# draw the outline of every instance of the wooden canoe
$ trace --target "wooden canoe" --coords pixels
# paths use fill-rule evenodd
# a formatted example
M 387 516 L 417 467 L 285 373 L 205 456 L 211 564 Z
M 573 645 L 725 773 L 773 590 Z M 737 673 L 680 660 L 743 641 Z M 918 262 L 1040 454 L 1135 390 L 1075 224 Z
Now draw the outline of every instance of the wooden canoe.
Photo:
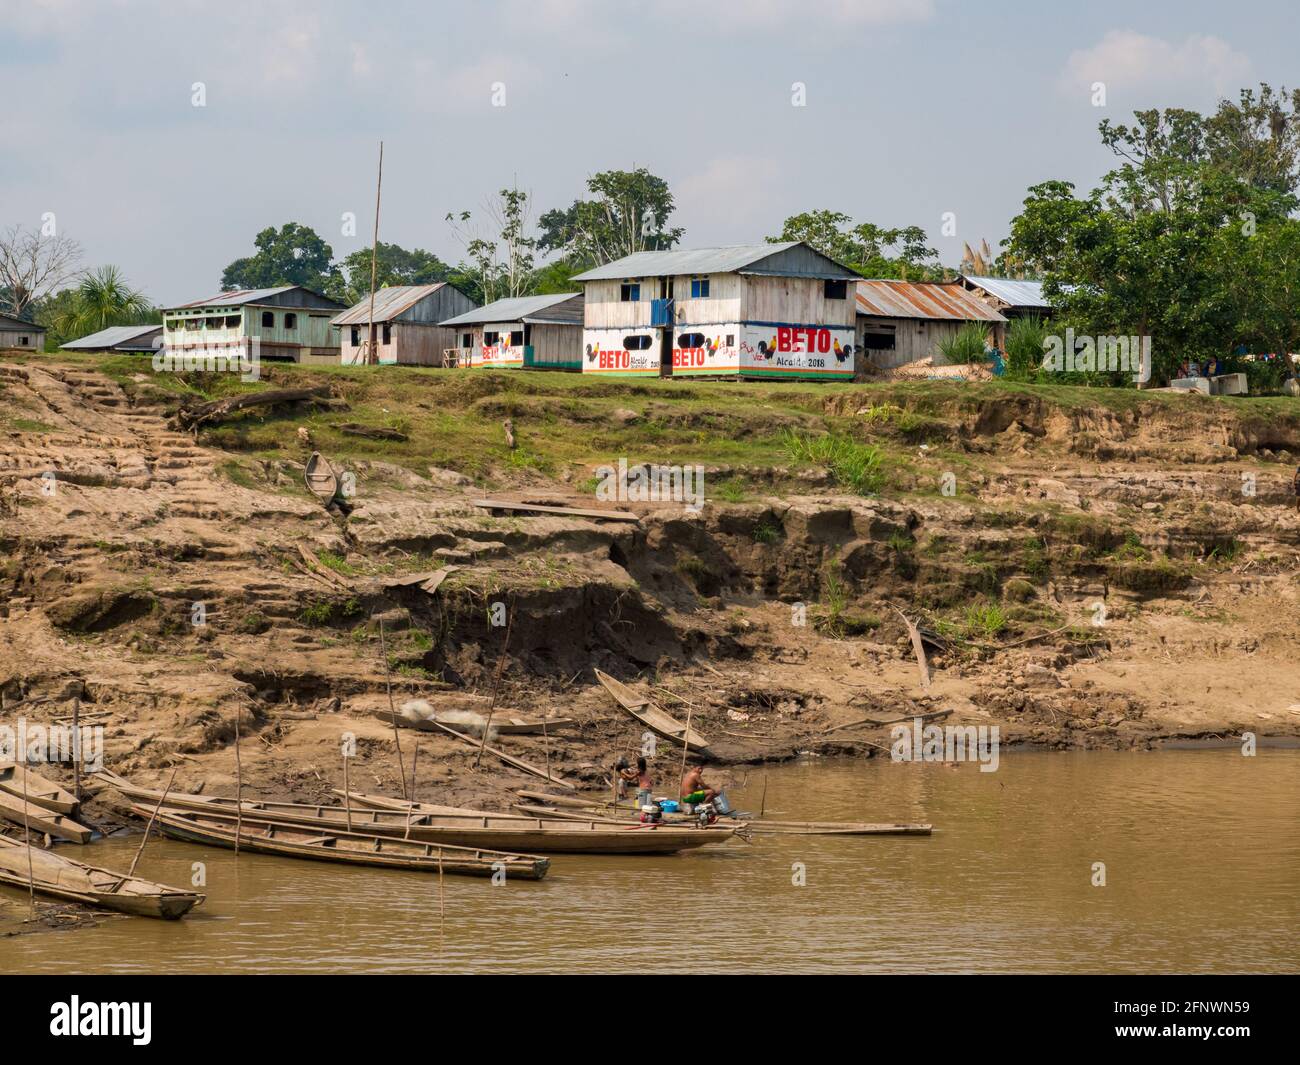
M 501 735 L 542 735 L 545 727 L 545 733 L 551 734 L 560 729 L 571 728 L 577 725 L 576 719 L 566 718 L 526 718 L 514 716 L 492 716 L 491 728 Z M 398 727 L 430 732 L 440 731 L 427 721 L 405 716 L 399 711 L 397 715 Z M 441 720 L 437 722 L 450 729 L 472 737 L 481 735 L 467 723 Z M 391 725 L 394 716 L 388 709 L 376 708 L 370 710 L 371 716 Z M 486 721 L 486 713 L 482 715 Z
M 906 823 L 796 822 L 759 819 L 726 819 L 753 834 L 839 835 L 847 836 L 908 835 L 929 835 L 933 831 L 930 824 Z M 581 811 L 523 804 L 517 804 L 512 808 L 522 815 L 564 820 L 585 820 L 586 816 Z M 607 815 L 598 819 L 605 824 L 627 824 L 635 820 L 634 816 L 613 816 Z M 672 824 L 691 821 L 691 814 L 663 814 L 665 822 Z
M 333 499 L 339 491 L 339 478 L 329 462 L 318 452 L 313 452 L 307 461 L 305 469 L 305 479 L 308 489 L 316 496 L 327 502 Z
M 268 817 L 257 818 L 245 812 L 239 820 L 233 811 L 201 811 L 162 807 L 153 819 L 156 828 L 170 838 L 233 849 L 238 838 L 238 849 L 267 855 L 455 875 L 489 877 L 502 870 L 508 879 L 540 880 L 546 875 L 551 861 L 544 857 L 477 848 L 453 846 L 358 832 L 328 830 L 316 825 L 288 823 Z M 142 819 L 153 817 L 156 807 L 136 805 L 131 810 Z
M 731 824 L 707 827 L 639 824 L 590 818 L 569 821 L 529 816 L 518 812 L 500 813 L 408 802 L 379 795 L 351 793 L 352 803 L 372 814 L 397 817 L 397 824 L 404 825 L 409 808 L 413 825 L 423 818 L 438 826 L 456 825 L 458 831 L 495 831 L 507 836 L 520 835 L 529 841 L 529 849 L 544 852 L 624 855 L 672 853 L 730 839 L 740 826 Z M 556 832 L 560 825 L 569 831 Z
M 0 790 L 22 799 L 25 787 L 27 801 L 57 813 L 67 815 L 75 814 L 78 803 L 74 796 L 46 778 L 14 762 L 0 764 Z
M 36 893 L 99 908 L 135 915 L 175 920 L 205 900 L 205 895 L 164 885 L 78 862 L 56 853 L 0 837 L 0 882 L 27 891 L 29 887 L 29 857 L 32 888 Z
M 658 735 L 698 753 L 707 755 L 709 741 L 695 729 L 690 729 L 659 708 L 650 698 L 640 695 L 626 685 L 596 668 L 595 676 L 627 713 Z
M 29 801 L 25 806 L 21 798 L 0 791 L 0 817 L 22 827 L 25 821 L 33 834 L 44 834 L 81 844 L 89 843 L 94 834 L 91 829 L 79 824 L 63 814 L 59 814 Z

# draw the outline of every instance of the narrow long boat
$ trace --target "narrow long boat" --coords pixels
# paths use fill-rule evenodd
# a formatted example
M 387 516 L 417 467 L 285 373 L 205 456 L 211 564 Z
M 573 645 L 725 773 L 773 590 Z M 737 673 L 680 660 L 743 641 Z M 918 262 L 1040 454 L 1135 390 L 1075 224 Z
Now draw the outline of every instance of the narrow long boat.
M 626 712 L 657 735 L 704 755 L 708 754 L 709 741 L 694 728 L 689 729 L 656 705 L 650 698 L 640 695 L 626 685 L 597 668 L 594 675 Z
M 235 798 L 168 792 L 167 807 L 234 819 L 239 812 L 245 821 L 260 820 L 310 827 L 322 833 L 348 833 L 456 847 L 483 848 L 530 854 L 561 853 L 664 854 L 725 840 L 735 833 L 735 826 L 703 830 L 694 828 L 566 822 L 516 815 L 474 811 L 442 812 L 439 808 L 353 793 L 350 816 L 346 805 L 316 805 L 247 800 L 237 804 Z M 111 774 L 102 774 L 124 795 L 140 803 L 156 803 L 163 798 L 161 791 L 139 787 Z
M 531 849 L 563 853 L 646 854 L 665 854 L 728 840 L 743 826 L 736 823 L 707 827 L 614 821 L 593 817 L 562 821 L 515 812 L 503 813 L 407 802 L 385 796 L 353 792 L 351 802 L 368 813 L 405 819 L 409 811 L 414 824 L 424 817 L 440 826 L 454 824 L 478 832 L 485 823 L 494 831 L 524 833 L 532 840 Z M 554 830 L 561 824 L 574 831 L 558 833 Z
M 572 728 L 578 724 L 575 718 L 530 718 L 500 715 L 492 718 L 492 729 L 500 735 L 541 735 L 545 732 L 553 735 L 558 730 Z M 397 716 L 397 727 L 430 732 L 439 731 L 429 721 L 404 716 L 399 712 Z M 456 721 L 439 719 L 439 723 L 455 731 L 474 737 L 481 735 L 473 725 Z M 388 724 L 392 723 L 393 715 L 388 709 L 376 708 L 370 711 L 372 716 Z M 486 714 L 481 715 L 486 721 Z
M 460 847 L 358 832 L 324 831 L 316 826 L 283 822 L 275 819 L 220 811 L 201 811 L 164 807 L 157 810 L 154 826 L 166 836 L 186 841 L 233 849 L 237 842 L 240 850 L 276 856 L 436 873 L 489 877 L 501 870 L 507 878 L 539 880 L 545 876 L 551 862 L 545 857 L 469 847 Z M 131 810 L 144 820 L 154 816 L 155 807 L 136 805 Z
M 339 489 L 339 480 L 337 474 L 329 462 L 318 452 L 313 452 L 307 461 L 304 471 L 306 485 L 313 494 L 327 502 L 332 501 Z
M 20 826 L 26 824 L 33 833 L 46 834 L 80 844 L 88 843 L 93 837 L 93 831 L 65 816 L 29 801 L 24 805 L 23 800 L 6 792 L 0 792 L 0 817 Z
M 59 814 L 68 815 L 75 814 L 78 803 L 74 795 L 66 791 L 53 782 L 15 762 L 0 763 L 0 790 L 22 800 L 25 789 L 27 801 Z
M 128 914 L 165 919 L 177 919 L 205 900 L 205 895 L 164 885 L 78 862 L 58 854 L 0 836 L 0 882 L 27 891 L 30 885 L 36 893 L 97 908 L 109 909 Z
M 829 835 L 852 836 L 909 835 L 931 835 L 932 825 L 922 823 L 877 823 L 776 821 L 763 819 L 747 819 L 736 822 L 750 832 L 760 834 Z M 590 816 L 580 811 L 517 803 L 513 808 L 523 816 L 532 816 L 562 820 L 586 820 Z M 633 817 L 607 815 L 599 819 L 603 824 L 632 824 Z M 671 824 L 690 820 L 690 814 L 664 814 L 664 820 Z

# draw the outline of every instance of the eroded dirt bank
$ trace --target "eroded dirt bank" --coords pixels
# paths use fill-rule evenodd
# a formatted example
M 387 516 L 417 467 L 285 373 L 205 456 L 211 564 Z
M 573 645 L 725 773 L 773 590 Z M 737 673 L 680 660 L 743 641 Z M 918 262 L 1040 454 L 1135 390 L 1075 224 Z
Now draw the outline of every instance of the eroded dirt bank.
M 1300 519 L 1289 485 L 1300 451 L 1300 421 L 1294 413 L 1185 398 L 1110 409 L 1071 392 L 1070 402 L 1015 392 L 859 388 L 802 392 L 777 410 L 755 388 L 719 412 L 676 410 L 667 393 L 630 387 L 552 397 L 493 375 L 412 377 L 405 413 L 413 419 L 464 418 L 465 454 L 444 447 L 434 462 L 334 454 L 357 479 L 350 515 L 327 512 L 302 487 L 302 459 L 369 403 L 339 377 L 330 405 L 256 414 L 198 438 L 168 426 L 177 398 L 144 373 L 108 375 L 89 361 L 0 361 L 0 680 L 7 723 L 62 720 L 78 698 L 88 723 L 104 725 L 109 766 L 142 782 L 158 783 L 178 764 L 177 788 L 227 793 L 233 785 L 236 714 L 245 792 L 269 798 L 325 799 L 341 783 L 340 735 L 359 737 L 354 787 L 398 792 L 392 728 L 372 715 L 389 707 L 378 628 L 381 617 L 396 702 L 419 696 L 442 708 L 485 709 L 503 651 L 505 627 L 491 625 L 493 602 L 513 611 L 498 713 L 558 712 L 579 726 L 551 737 L 503 736 L 497 745 L 586 786 L 601 787 L 617 754 L 634 755 L 640 731 L 593 681 L 592 666 L 639 685 L 711 737 L 722 774 L 803 751 L 878 753 L 889 732 L 845 723 L 950 708 L 953 722 L 1000 725 L 1004 741 L 1066 746 L 1138 746 L 1173 737 L 1300 735 Z M 592 462 L 530 463 L 477 445 L 506 415 L 523 438 L 549 427 L 598 439 L 611 460 L 682 462 L 670 448 L 649 449 L 659 429 L 759 440 L 790 431 L 843 434 L 877 444 L 890 473 L 879 495 L 862 497 L 817 464 L 752 464 L 739 450 L 705 468 L 710 499 L 699 514 L 672 503 L 627 502 L 639 525 L 493 514 L 473 504 L 484 495 L 592 507 Z M 407 765 L 419 735 L 418 796 L 429 801 L 509 803 L 514 789 L 544 783 L 475 754 L 446 737 L 401 732 Z M 899 609 L 932 633 L 930 690 L 922 691 Z M 433 595 L 399 578 L 455 566 Z

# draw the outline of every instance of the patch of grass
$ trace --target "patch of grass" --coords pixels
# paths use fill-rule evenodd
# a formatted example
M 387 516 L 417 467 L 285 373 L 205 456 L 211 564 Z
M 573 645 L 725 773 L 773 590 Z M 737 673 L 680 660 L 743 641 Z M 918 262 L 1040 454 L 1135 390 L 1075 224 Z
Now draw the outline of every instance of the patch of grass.
M 326 567 L 344 576 L 356 576 L 359 571 L 355 566 L 347 562 L 344 557 L 328 550 L 318 552 L 317 558 Z
M 996 636 L 1007 627 L 1007 617 L 1001 605 L 993 602 L 968 606 L 963 618 L 962 629 L 968 639 L 980 638 L 988 640 Z
M 298 618 L 304 624 L 316 627 L 321 627 L 360 616 L 364 610 L 357 599 L 349 598 L 345 600 L 317 599 L 309 603 L 300 611 Z
M 216 466 L 217 472 L 236 485 L 249 489 L 255 489 L 259 487 L 257 482 L 246 468 L 236 460 L 229 460 Z
M 727 502 L 736 503 L 743 502 L 747 495 L 746 487 L 740 479 L 734 477 L 723 481 L 714 486 L 712 492 L 714 498 Z
M 777 542 L 782 536 L 782 528 L 769 522 L 762 522 L 753 528 L 752 535 L 754 542 L 762 544 L 769 544 Z
M 886 542 L 891 549 L 900 553 L 911 551 L 915 546 L 915 541 L 908 533 L 897 531 L 891 533 Z
M 881 450 L 876 446 L 859 442 L 846 436 L 830 433 L 818 436 L 810 436 L 787 430 L 783 435 L 783 443 L 787 453 L 793 461 L 811 463 L 827 467 L 839 485 L 861 495 L 877 495 L 885 483 Z
M 950 336 L 940 340 L 937 344 L 937 348 L 947 363 L 952 365 L 982 362 L 986 360 L 988 328 L 979 322 L 968 322 Z

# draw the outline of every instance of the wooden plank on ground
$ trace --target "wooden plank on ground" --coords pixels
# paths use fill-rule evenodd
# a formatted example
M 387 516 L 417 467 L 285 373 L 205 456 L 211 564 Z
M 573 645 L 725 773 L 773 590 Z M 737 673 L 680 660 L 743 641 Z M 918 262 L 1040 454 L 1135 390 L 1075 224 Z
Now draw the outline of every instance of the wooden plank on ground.
M 637 515 L 624 511 L 562 507 L 502 500 L 484 499 L 474 501 L 473 505 L 487 509 L 542 513 L 599 520 L 609 520 L 635 523 L 641 521 Z

